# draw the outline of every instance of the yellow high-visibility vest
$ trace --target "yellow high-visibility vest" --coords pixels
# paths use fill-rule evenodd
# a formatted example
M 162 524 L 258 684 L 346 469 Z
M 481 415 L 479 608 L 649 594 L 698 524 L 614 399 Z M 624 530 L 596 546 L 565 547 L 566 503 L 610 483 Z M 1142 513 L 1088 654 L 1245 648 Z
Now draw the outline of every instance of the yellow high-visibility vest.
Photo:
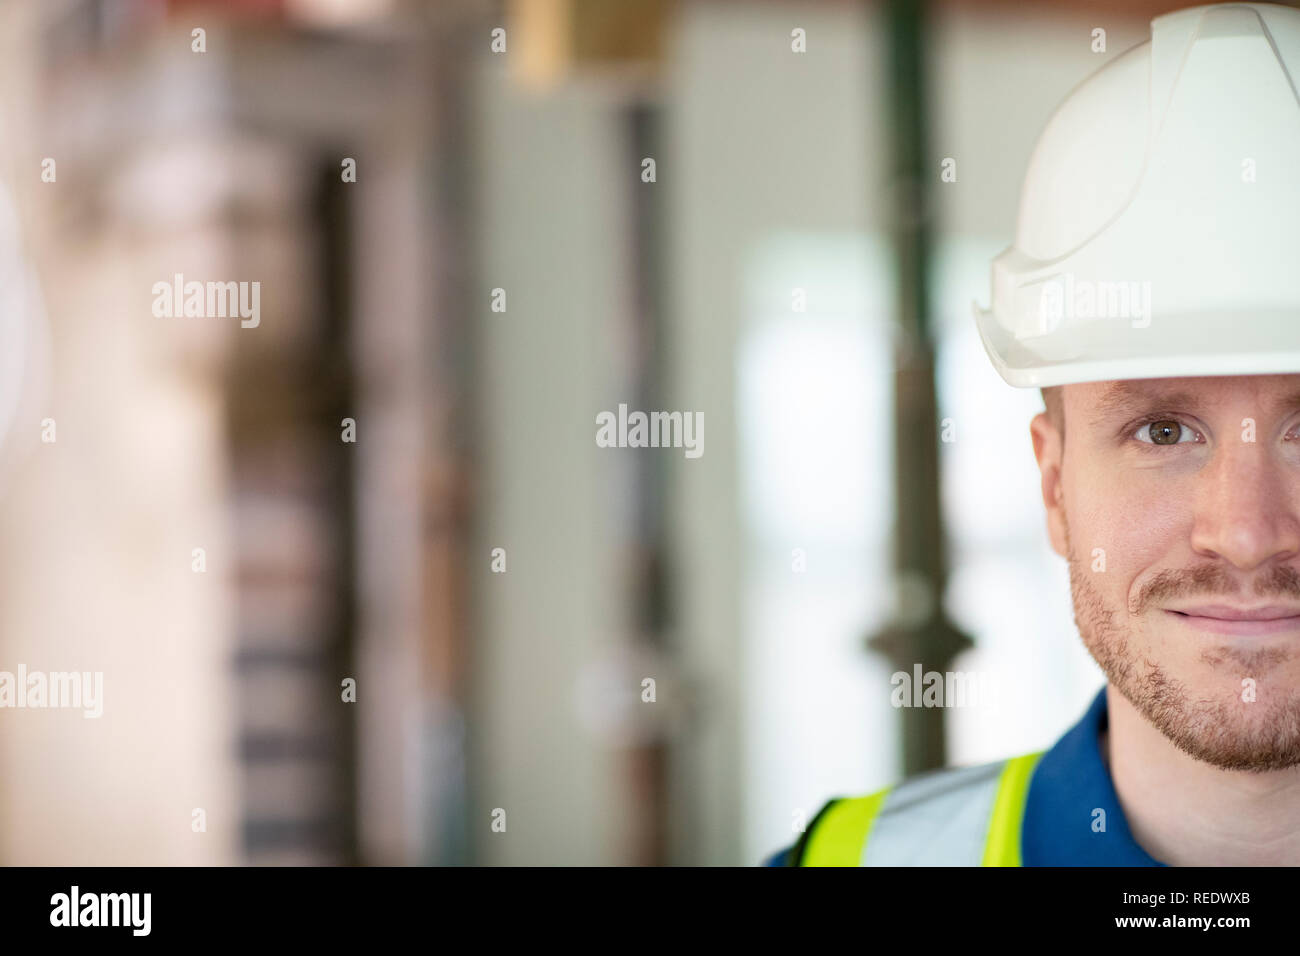
M 1021 866 L 1021 826 L 1032 775 L 1042 751 L 977 767 L 938 770 L 863 797 L 831 799 L 822 809 L 791 852 L 790 866 Z

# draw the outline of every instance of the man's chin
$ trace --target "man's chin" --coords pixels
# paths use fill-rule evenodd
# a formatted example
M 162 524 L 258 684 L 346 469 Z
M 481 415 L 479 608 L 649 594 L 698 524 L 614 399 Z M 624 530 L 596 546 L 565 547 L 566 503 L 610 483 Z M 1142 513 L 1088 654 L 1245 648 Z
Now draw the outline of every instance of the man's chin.
M 1160 686 L 1140 688 L 1135 695 L 1124 693 L 1143 716 L 1181 750 L 1196 759 L 1225 770 L 1256 772 L 1278 770 L 1300 765 L 1300 695 L 1288 688 L 1286 698 L 1269 700 L 1270 689 L 1265 686 L 1215 694 L 1171 693 L 1174 686 L 1185 687 L 1195 686 L 1169 681 Z

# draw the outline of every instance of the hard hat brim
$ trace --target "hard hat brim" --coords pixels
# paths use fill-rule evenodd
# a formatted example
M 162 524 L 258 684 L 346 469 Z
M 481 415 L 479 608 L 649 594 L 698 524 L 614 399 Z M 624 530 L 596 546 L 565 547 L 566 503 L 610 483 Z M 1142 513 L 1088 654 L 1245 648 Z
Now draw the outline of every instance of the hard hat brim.
M 1300 311 L 1223 310 L 1155 316 L 1148 324 L 1135 326 L 1130 319 L 1054 330 L 1049 336 L 1019 340 L 1009 335 L 998 321 L 992 309 L 981 309 L 977 304 L 972 307 L 983 346 L 1002 380 L 1015 387 L 1044 387 L 1085 382 L 1157 378 L 1271 374 L 1300 374 Z M 1153 340 L 1166 348 L 1165 354 L 1153 354 Z

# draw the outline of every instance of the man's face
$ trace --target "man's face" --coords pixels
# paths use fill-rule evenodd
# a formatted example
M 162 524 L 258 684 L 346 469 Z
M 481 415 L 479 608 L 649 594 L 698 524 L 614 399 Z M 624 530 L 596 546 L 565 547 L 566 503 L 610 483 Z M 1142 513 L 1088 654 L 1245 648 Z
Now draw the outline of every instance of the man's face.
M 1042 414 L 1031 425 L 1053 547 L 1068 560 L 1076 622 L 1085 643 L 1114 686 L 1154 725 L 1191 756 L 1227 769 L 1275 769 L 1300 763 L 1300 374 L 1142 380 L 1068 385 L 1062 389 L 1065 440 Z

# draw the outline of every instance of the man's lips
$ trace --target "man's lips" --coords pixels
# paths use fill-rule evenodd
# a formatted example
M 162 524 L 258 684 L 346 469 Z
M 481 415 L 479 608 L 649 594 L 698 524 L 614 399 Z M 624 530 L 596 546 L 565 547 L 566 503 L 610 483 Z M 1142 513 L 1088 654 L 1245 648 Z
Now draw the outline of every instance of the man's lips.
M 1300 629 L 1300 607 L 1290 606 L 1268 606 L 1252 608 L 1241 608 L 1224 605 L 1202 605 L 1175 609 L 1165 609 L 1165 613 L 1196 629 L 1220 634 L 1237 635 L 1263 635 L 1280 633 Z

